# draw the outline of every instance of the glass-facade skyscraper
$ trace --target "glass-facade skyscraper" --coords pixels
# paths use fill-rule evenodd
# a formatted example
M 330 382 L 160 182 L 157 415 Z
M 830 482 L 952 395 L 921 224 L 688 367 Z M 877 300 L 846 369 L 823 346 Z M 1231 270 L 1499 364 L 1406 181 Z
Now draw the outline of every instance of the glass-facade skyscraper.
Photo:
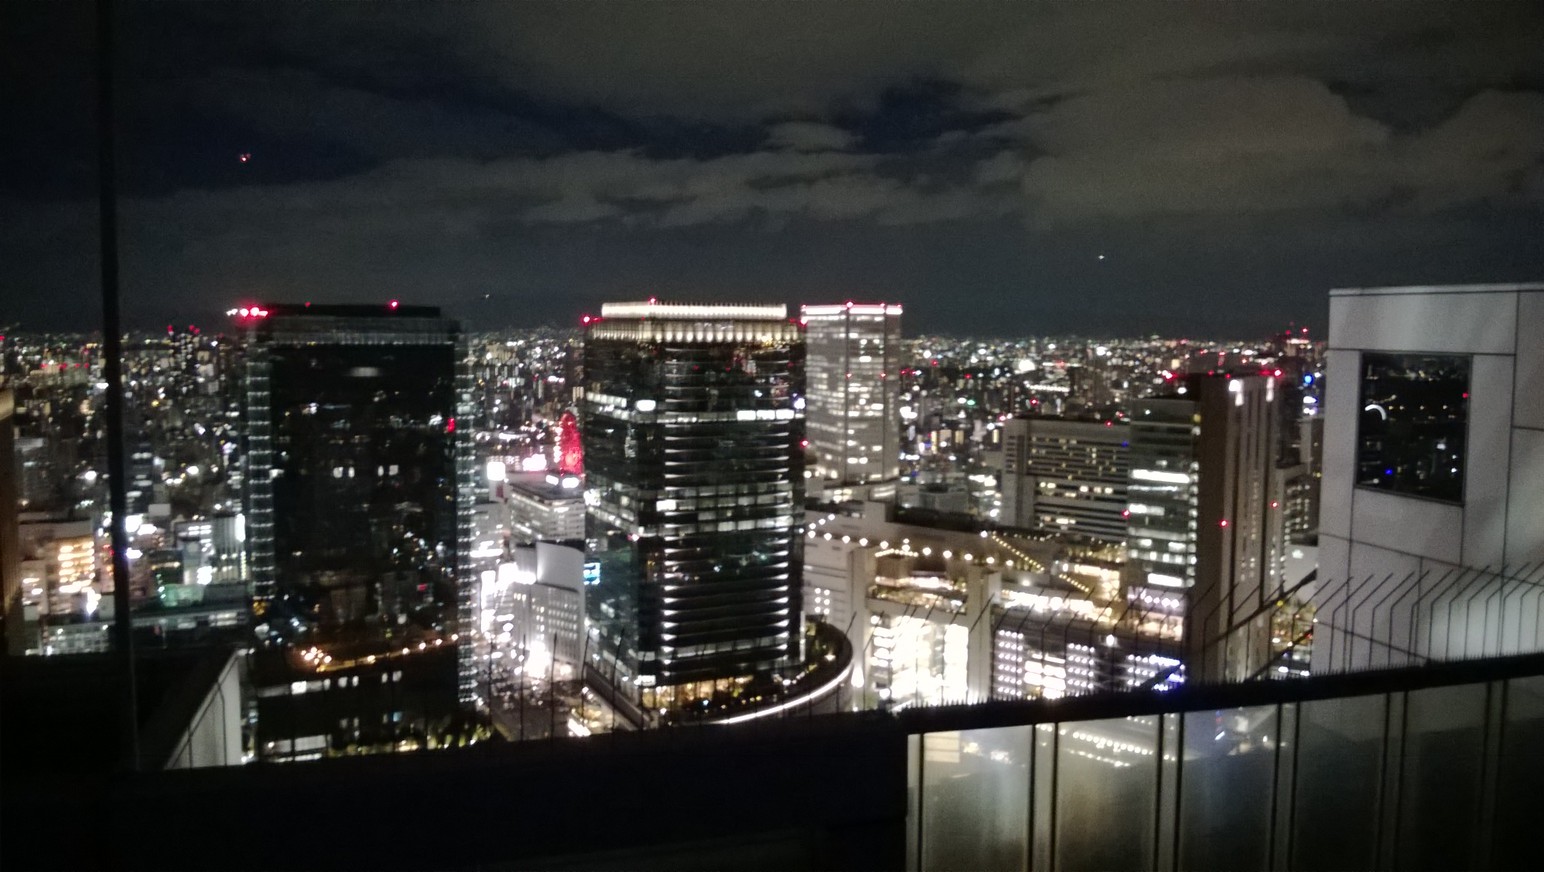
M 615 691 L 618 699 L 650 709 L 685 705 L 731 691 L 734 680 L 773 672 L 800 660 L 803 634 L 800 589 L 803 540 L 797 529 L 803 504 L 804 333 L 782 305 L 671 305 L 652 302 L 606 304 L 599 319 L 586 318 L 582 415 L 589 542 L 600 572 L 587 600 L 591 623 L 590 677 Z
M 816 474 L 828 489 L 839 490 L 853 486 L 894 483 L 899 476 L 899 417 L 900 319 L 903 307 L 898 304 L 847 304 L 801 306 L 801 315 L 807 327 L 809 408 L 808 427 Z M 890 495 L 870 492 L 868 496 L 882 498 Z
M 378 305 L 265 305 L 236 310 L 248 340 L 243 402 L 246 432 L 247 530 L 255 626 L 264 637 L 279 644 L 335 642 L 372 648 L 415 631 L 449 637 L 456 626 L 471 627 L 475 592 L 464 555 L 470 551 L 472 452 L 467 432 L 470 409 L 459 327 L 434 308 L 392 304 Z M 471 699 L 471 663 L 462 663 L 461 698 Z

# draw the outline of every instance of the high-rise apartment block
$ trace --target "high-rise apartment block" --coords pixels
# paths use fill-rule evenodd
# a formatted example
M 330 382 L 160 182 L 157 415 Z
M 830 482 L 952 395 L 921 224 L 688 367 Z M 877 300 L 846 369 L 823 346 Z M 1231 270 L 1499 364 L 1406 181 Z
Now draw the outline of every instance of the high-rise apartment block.
M 1181 588 L 1187 592 L 1186 669 L 1191 681 L 1243 680 L 1264 667 L 1269 657 L 1270 606 L 1279 590 L 1283 541 L 1272 514 L 1282 510 L 1271 483 L 1276 467 L 1277 421 L 1277 383 L 1273 377 L 1216 375 L 1185 378 L 1172 395 L 1139 400 L 1133 410 L 1129 488 L 1128 556 L 1135 582 L 1152 591 Z
M 378 305 L 264 305 L 236 310 L 247 339 L 247 367 L 244 380 L 246 447 L 246 531 L 255 625 L 275 640 L 294 640 L 294 620 L 314 620 L 320 628 L 361 621 L 383 636 L 426 616 L 443 632 L 459 617 L 461 626 L 476 625 L 476 586 L 469 565 L 474 468 L 467 426 L 471 413 L 458 326 L 434 308 L 393 303 Z M 462 699 L 471 698 L 471 646 L 463 646 Z
M 860 496 L 883 499 L 893 495 L 894 484 L 899 475 L 899 410 L 900 326 L 901 304 L 861 304 L 849 302 L 836 305 L 804 305 L 800 312 L 807 329 L 808 435 L 815 468 L 813 472 L 838 501 Z
M 1041 533 L 1068 534 L 1106 542 L 1124 543 L 1127 532 L 1127 518 L 1130 428 L 1123 423 L 1023 416 L 1004 421 L 1002 439 L 1003 451 L 1002 512 L 998 523 Z
M 663 708 L 725 692 L 736 678 L 773 671 L 800 660 L 803 633 L 800 585 L 803 537 L 799 534 L 804 488 L 802 443 L 805 435 L 804 332 L 781 305 L 670 305 L 652 302 L 606 304 L 599 319 L 586 318 L 582 420 L 590 546 L 597 554 L 599 577 L 587 595 L 596 678 L 624 696 L 635 693 L 645 707 Z

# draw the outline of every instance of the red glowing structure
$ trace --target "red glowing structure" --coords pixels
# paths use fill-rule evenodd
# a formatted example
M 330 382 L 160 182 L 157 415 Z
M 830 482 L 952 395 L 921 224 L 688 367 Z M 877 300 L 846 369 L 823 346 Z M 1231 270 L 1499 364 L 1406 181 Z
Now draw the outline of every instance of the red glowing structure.
M 558 426 L 557 465 L 560 474 L 583 475 L 583 447 L 577 419 L 572 411 L 565 411 L 560 418 Z

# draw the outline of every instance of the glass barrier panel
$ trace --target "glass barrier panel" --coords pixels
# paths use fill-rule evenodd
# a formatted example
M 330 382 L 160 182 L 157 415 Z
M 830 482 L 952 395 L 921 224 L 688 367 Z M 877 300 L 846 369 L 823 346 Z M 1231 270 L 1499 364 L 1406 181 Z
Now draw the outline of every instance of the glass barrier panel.
M 1510 680 L 1506 684 L 1505 716 L 1502 723 L 1496 785 L 1491 853 L 1488 865 L 1495 869 L 1535 869 L 1539 867 L 1539 834 L 1538 789 L 1544 774 L 1544 675 Z
M 1021 870 L 1027 868 L 1030 770 L 1032 726 L 1018 726 L 929 734 L 923 736 L 921 840 L 921 868 L 925 870 Z
M 1372 868 L 1374 861 L 1380 794 L 1379 787 L 1385 730 L 1386 698 L 1382 695 L 1320 700 L 1303 703 L 1300 708 L 1296 776 L 1292 867 L 1299 870 Z
M 1058 869 L 1145 870 L 1154 866 L 1153 823 L 1157 805 L 1158 741 L 1159 716 L 1136 716 L 1104 720 L 1063 723 L 1058 726 L 1056 841 L 1056 864 Z
M 1277 747 L 1280 737 L 1276 706 L 1262 706 L 1185 713 L 1185 722 L 1179 822 L 1180 868 L 1186 870 L 1264 868 L 1268 865 L 1271 803 Z

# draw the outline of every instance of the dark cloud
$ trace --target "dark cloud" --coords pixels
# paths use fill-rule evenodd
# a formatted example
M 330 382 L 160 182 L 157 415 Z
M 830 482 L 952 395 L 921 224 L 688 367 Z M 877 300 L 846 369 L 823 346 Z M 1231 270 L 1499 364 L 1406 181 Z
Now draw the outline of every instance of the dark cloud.
M 1281 320 L 1320 318 L 1325 288 L 1338 284 L 1539 278 L 1544 270 L 1535 237 L 1544 209 L 1544 14 L 1535 3 L 1193 3 L 403 3 L 121 3 L 120 132 L 126 289 L 144 320 L 219 311 L 235 296 L 353 299 L 414 295 L 505 323 L 568 319 L 579 306 L 643 290 L 710 296 L 875 296 L 908 302 L 908 330 L 1263 331 Z M 0 219 L 0 278 L 9 318 L 66 327 L 90 299 L 93 258 L 90 3 L 8 3 L 0 47 L 8 76 L 7 115 L 24 135 L 0 141 Z

